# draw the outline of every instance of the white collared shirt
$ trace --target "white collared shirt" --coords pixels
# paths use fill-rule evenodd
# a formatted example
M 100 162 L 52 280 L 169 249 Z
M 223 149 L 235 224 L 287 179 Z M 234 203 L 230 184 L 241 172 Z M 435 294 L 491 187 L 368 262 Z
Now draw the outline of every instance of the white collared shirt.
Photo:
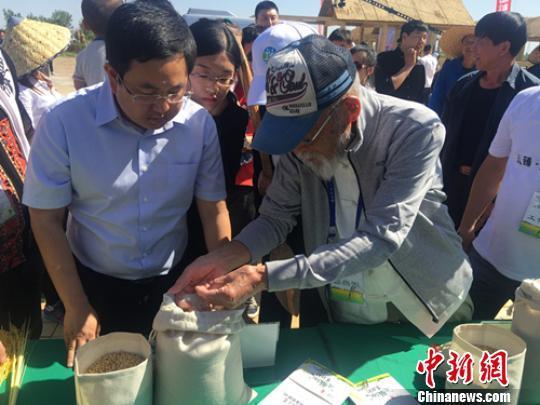
M 123 279 L 139 279 L 167 273 L 182 257 L 187 241 L 186 213 L 194 197 L 208 201 L 220 201 L 226 196 L 218 138 L 214 121 L 207 111 L 197 104 L 187 99 L 178 115 L 161 129 L 140 132 L 120 118 L 108 81 L 75 93 L 44 114 L 36 132 L 29 161 L 23 199 L 23 203 L 33 208 L 50 209 L 69 207 L 70 215 L 67 234 L 73 253 L 85 265 L 98 272 Z
M 61 98 L 60 93 L 53 89 L 50 89 L 46 82 L 33 78 L 29 78 L 34 85 L 34 88 L 27 87 L 19 83 L 19 98 L 31 120 L 33 128 L 37 128 L 40 119 L 44 112 Z

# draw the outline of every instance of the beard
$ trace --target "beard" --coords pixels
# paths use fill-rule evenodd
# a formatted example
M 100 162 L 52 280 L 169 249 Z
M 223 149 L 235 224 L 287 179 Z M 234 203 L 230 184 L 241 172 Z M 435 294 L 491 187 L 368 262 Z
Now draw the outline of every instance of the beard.
M 296 155 L 302 162 L 305 165 L 318 177 L 325 181 L 331 180 L 334 176 L 340 162 L 345 156 L 346 146 L 350 137 L 350 133 L 343 133 L 339 138 L 336 146 L 336 150 L 333 156 L 329 158 L 314 152 L 297 152 Z

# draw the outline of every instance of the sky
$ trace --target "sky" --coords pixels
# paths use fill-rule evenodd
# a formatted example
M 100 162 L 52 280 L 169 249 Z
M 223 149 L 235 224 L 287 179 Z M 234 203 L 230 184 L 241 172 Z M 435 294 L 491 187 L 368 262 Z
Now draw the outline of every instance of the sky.
M 30 13 L 48 16 L 56 9 L 68 11 L 74 16 L 74 26 L 82 19 L 80 8 L 80 1 L 76 0 L 19 0 L 15 1 L 4 0 L 0 2 L 0 8 L 9 8 L 24 15 Z M 180 13 L 184 13 L 191 7 L 197 8 L 222 9 L 226 3 L 226 9 L 241 17 L 248 17 L 252 15 L 255 7 L 259 0 L 229 0 L 225 2 L 213 0 L 171 0 Z M 274 0 L 280 9 L 280 14 L 312 16 L 319 14 L 320 0 Z M 495 10 L 497 0 L 464 0 L 465 5 L 474 19 L 477 20 L 486 14 Z M 525 16 L 540 16 L 540 0 L 512 0 L 512 11 L 519 12 Z M 0 25 L 4 27 L 5 23 L 1 17 Z

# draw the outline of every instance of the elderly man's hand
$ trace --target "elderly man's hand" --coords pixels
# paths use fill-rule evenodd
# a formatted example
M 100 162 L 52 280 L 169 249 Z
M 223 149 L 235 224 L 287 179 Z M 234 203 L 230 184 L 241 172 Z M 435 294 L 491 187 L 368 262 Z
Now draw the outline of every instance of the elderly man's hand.
M 5 363 L 8 359 L 7 353 L 5 348 L 1 341 L 0 342 L 0 366 Z
M 221 307 L 229 309 L 237 307 L 244 303 L 247 299 L 264 290 L 267 289 L 267 278 L 266 267 L 262 264 L 254 266 L 248 265 L 243 266 L 231 272 L 208 283 L 195 286 L 195 293 L 213 307 Z

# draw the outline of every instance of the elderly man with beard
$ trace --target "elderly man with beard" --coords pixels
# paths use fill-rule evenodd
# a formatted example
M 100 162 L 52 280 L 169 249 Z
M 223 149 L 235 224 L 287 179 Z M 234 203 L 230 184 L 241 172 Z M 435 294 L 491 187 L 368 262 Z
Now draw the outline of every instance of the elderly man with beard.
M 191 264 L 169 292 L 175 294 L 179 305 L 188 310 L 190 306 L 181 295 L 195 292 L 211 306 L 236 307 L 248 297 L 265 289 L 276 291 L 293 288 L 320 288 L 321 297 L 331 319 L 335 321 L 370 324 L 406 318 L 430 337 L 452 316 L 465 300 L 472 280 L 471 270 L 445 206 L 438 155 L 444 142 L 444 128 L 434 112 L 418 104 L 375 93 L 361 88 L 350 53 L 322 37 L 313 35 L 292 43 L 270 59 L 267 74 L 267 112 L 255 137 L 254 147 L 271 154 L 283 154 L 260 210 L 260 216 L 252 222 L 231 242 Z M 284 241 L 300 213 L 302 217 L 306 254 L 289 259 L 257 264 L 260 258 Z M 469 317 L 472 310 L 464 305 L 459 312 Z

